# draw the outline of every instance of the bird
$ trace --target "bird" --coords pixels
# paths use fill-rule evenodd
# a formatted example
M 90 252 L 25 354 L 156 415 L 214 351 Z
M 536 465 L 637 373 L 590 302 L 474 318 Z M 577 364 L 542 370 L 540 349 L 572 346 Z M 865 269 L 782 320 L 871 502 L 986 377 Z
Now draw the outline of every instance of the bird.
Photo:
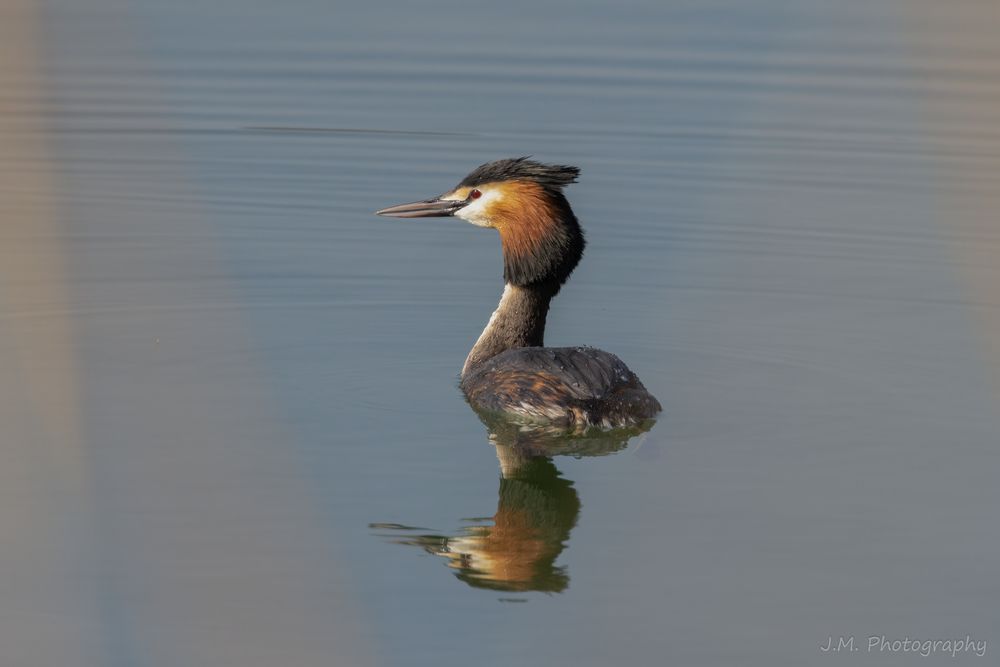
M 540 163 L 527 156 L 484 163 L 470 172 L 457 186 L 439 196 L 380 209 L 376 215 L 400 218 L 456 217 L 477 226 L 498 231 L 502 249 L 504 287 L 499 304 L 464 362 L 459 385 L 474 410 L 489 413 L 501 413 L 516 420 L 576 430 L 625 428 L 651 419 L 661 411 L 661 405 L 623 361 L 614 354 L 588 346 L 544 347 L 544 330 L 550 304 L 581 260 L 586 243 L 582 228 L 562 190 L 577 181 L 580 171 L 576 166 Z

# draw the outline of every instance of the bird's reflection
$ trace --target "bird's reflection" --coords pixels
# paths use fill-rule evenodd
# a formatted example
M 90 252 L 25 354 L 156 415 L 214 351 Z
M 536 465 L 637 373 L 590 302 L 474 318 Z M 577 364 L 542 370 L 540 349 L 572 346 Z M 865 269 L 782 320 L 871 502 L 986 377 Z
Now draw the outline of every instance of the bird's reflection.
M 569 577 L 564 567 L 557 566 L 555 561 L 565 547 L 579 514 L 581 503 L 572 481 L 563 478 L 550 457 L 559 455 L 600 456 L 621 450 L 635 437 L 649 430 L 653 421 L 632 428 L 613 431 L 572 432 L 510 421 L 502 416 L 478 414 L 489 431 L 489 440 L 495 445 L 501 473 L 496 513 L 489 519 L 479 520 L 452 535 L 428 534 L 421 530 L 393 524 L 372 524 L 373 528 L 392 531 L 390 535 L 395 542 L 419 547 L 432 554 L 444 557 L 459 579 L 474 587 L 516 592 L 532 591 L 561 592 L 568 587 Z

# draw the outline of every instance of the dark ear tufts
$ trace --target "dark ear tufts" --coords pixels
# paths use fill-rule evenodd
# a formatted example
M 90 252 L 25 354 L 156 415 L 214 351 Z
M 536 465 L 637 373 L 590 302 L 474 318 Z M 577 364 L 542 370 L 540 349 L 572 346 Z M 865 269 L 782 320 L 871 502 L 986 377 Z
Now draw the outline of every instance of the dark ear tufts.
M 566 186 L 577 181 L 580 171 L 578 167 L 567 165 L 550 165 L 531 160 L 529 156 L 506 159 L 480 165 L 460 182 L 459 187 L 476 187 L 485 183 L 513 180 L 526 180 L 534 182 L 551 191 L 559 191 Z

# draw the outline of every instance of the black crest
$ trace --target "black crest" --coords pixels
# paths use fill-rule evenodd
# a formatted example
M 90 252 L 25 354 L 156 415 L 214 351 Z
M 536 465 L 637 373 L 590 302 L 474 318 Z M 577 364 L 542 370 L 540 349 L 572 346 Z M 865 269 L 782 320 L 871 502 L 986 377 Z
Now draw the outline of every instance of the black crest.
M 480 165 L 464 178 L 458 187 L 475 187 L 486 183 L 513 180 L 526 180 L 534 182 L 551 191 L 558 192 L 564 187 L 576 181 L 580 171 L 577 167 L 566 165 L 548 165 L 532 160 L 527 157 L 521 157 L 496 161 Z

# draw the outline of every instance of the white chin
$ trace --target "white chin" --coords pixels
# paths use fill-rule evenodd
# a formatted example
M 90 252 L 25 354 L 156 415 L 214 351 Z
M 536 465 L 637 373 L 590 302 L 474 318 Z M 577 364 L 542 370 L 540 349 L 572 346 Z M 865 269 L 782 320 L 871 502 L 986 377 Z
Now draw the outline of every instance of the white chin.
M 466 208 L 455 212 L 455 217 L 458 217 L 474 225 L 481 227 L 490 227 L 489 221 L 482 217 L 474 214 L 471 215 L 466 212 Z

